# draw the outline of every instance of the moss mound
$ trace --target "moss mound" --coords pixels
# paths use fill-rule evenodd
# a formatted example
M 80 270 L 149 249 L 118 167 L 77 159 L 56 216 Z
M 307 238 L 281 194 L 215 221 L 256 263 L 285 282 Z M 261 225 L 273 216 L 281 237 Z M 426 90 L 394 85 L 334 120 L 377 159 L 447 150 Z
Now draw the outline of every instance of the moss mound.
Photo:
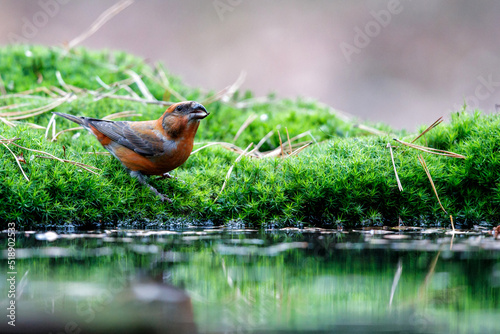
M 203 223 L 225 223 L 233 221 L 257 224 L 298 224 L 323 225 L 398 224 L 400 219 L 408 225 L 433 224 L 449 224 L 449 214 L 460 224 L 467 225 L 480 222 L 495 223 L 499 221 L 500 193 L 500 115 L 453 113 L 450 124 L 441 124 L 418 140 L 419 144 L 463 154 L 467 159 L 456 159 L 423 153 L 398 144 L 391 139 L 395 136 L 409 142 L 416 136 L 403 133 L 373 136 L 356 126 L 356 122 L 317 102 L 303 99 L 283 100 L 270 97 L 255 99 L 250 92 L 237 92 L 218 99 L 216 93 L 188 87 L 157 64 L 152 65 L 125 53 L 104 51 L 92 52 L 85 49 L 65 50 L 35 46 L 8 46 L 0 49 L 0 119 L 0 140 L 20 138 L 14 142 L 21 146 L 99 168 L 98 175 L 85 171 L 81 166 L 37 157 L 46 155 L 7 144 L 17 157 L 29 180 L 25 179 L 12 155 L 5 145 L 0 145 L 3 157 L 0 161 L 0 222 L 16 221 L 20 227 L 35 224 L 145 222 L 168 223 L 181 220 Z M 55 132 L 75 126 L 62 119 L 55 119 L 56 131 L 51 122 L 51 110 L 100 118 L 119 112 L 132 111 L 142 115 L 126 119 L 133 120 L 157 119 L 166 106 L 137 102 L 152 99 L 169 101 L 194 100 L 204 103 L 211 115 L 201 123 L 196 139 L 199 143 L 226 142 L 241 148 L 261 142 L 260 152 L 280 151 L 279 129 L 282 141 L 286 141 L 285 126 L 291 138 L 308 131 L 299 141 L 307 140 L 313 143 L 294 156 L 261 158 L 246 157 L 235 163 L 239 153 L 215 145 L 199 151 L 173 173 L 181 180 L 150 180 L 151 184 L 174 200 L 174 204 L 162 203 L 146 188 L 130 177 L 117 160 L 109 156 L 92 154 L 105 151 L 93 136 L 82 130 L 66 132 L 51 140 Z M 441 201 L 448 214 L 442 211 L 427 177 L 416 157 L 421 153 L 425 158 Z M 386 147 L 388 142 L 394 143 L 395 162 L 404 190 L 398 190 L 389 151 Z M 228 170 L 235 165 L 223 192 L 219 194 Z M 395 133 L 387 126 L 376 124 L 373 129 Z M 249 125 L 239 132 L 246 120 Z M 295 145 L 293 151 L 305 143 Z

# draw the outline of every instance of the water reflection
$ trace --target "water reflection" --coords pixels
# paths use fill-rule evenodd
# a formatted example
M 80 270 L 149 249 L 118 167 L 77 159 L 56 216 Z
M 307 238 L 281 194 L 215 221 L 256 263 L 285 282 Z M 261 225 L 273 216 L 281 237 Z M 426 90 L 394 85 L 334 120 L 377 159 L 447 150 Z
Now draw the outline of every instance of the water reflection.
M 246 230 L 188 228 L 184 230 L 113 230 L 81 232 L 18 232 L 16 246 L 17 268 L 17 330 L 29 327 L 35 332 L 72 333 L 84 332 L 167 333 L 227 333 L 240 332 L 263 333 L 328 333 L 333 331 L 363 333 L 392 332 L 421 333 L 440 332 L 447 333 L 500 332 L 498 317 L 500 309 L 500 242 L 485 230 L 465 231 L 449 234 L 446 230 L 400 229 L 345 231 L 320 229 Z M 4 259 L 0 272 L 1 308 L 8 306 L 6 281 L 7 263 Z M 1 322 L 0 328 L 4 333 L 13 328 Z M 2 243 L 6 245 L 6 235 L 2 235 Z M 5 250 L 1 257 L 8 258 Z

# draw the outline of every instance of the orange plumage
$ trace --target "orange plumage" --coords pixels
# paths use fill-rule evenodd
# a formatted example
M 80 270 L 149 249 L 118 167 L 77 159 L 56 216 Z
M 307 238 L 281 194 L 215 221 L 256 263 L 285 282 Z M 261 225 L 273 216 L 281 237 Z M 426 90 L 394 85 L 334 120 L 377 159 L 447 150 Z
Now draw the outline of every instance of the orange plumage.
M 199 121 L 209 115 L 205 108 L 197 102 L 189 101 L 172 104 L 158 120 L 133 122 L 123 121 L 111 121 L 85 117 L 81 117 L 55 112 L 53 113 L 79 124 L 96 136 L 100 143 L 130 171 L 133 177 L 137 177 L 140 182 L 146 185 L 163 200 L 171 201 L 166 196 L 161 194 L 154 188 L 146 183 L 143 175 L 161 175 L 165 177 L 170 177 L 168 172 L 182 165 L 189 157 L 193 147 L 195 135 L 199 125 Z

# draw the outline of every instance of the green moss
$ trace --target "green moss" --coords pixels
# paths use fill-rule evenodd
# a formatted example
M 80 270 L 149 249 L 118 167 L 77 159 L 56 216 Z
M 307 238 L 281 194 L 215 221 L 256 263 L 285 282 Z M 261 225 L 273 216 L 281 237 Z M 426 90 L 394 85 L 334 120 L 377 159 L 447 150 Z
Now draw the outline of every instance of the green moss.
M 87 154 L 105 151 L 93 136 L 82 130 L 80 136 L 74 136 L 75 132 L 65 133 L 54 142 L 45 139 L 45 131 L 31 128 L 23 123 L 13 128 L 0 121 L 0 134 L 6 138 L 20 137 L 18 144 L 100 168 L 100 175 L 94 175 L 74 165 L 35 157 L 36 153 L 9 146 L 17 155 L 23 153 L 27 163 L 22 165 L 31 181 L 26 181 L 7 149 L 1 145 L 0 176 L 0 219 L 2 223 L 13 221 L 25 226 L 35 223 L 103 223 L 134 220 L 167 222 L 181 218 L 198 222 L 224 223 L 230 221 L 264 224 L 359 225 L 397 224 L 400 218 L 407 224 L 449 224 L 449 216 L 442 212 L 425 173 L 417 160 L 417 152 L 392 141 L 392 136 L 372 137 L 355 126 L 355 120 L 345 119 L 319 103 L 302 99 L 279 100 L 271 96 L 264 101 L 257 101 L 240 110 L 234 105 L 253 97 L 250 93 L 237 92 L 229 102 L 218 101 L 205 106 L 212 114 L 202 122 L 196 138 L 198 142 L 221 141 L 232 142 L 241 125 L 252 115 L 258 116 L 241 134 L 234 144 L 244 149 L 251 141 L 255 144 L 269 132 L 280 127 L 281 139 L 286 140 L 285 126 L 291 138 L 308 130 L 312 134 L 303 138 L 318 142 L 296 156 L 260 159 L 244 158 L 236 164 L 224 190 L 215 202 L 229 168 L 239 154 L 217 146 L 207 148 L 195 154 L 173 173 L 181 180 L 150 180 L 153 185 L 173 199 L 173 204 L 162 203 L 146 188 L 130 177 L 118 161 L 110 156 Z M 114 99 L 97 99 L 90 92 L 102 88 L 96 77 L 108 85 L 128 78 L 127 69 L 140 74 L 151 93 L 158 99 L 177 100 L 157 79 L 157 69 L 145 64 L 143 60 L 120 52 L 95 52 L 79 49 L 69 52 L 37 46 L 11 46 L 0 49 L 0 74 L 8 95 L 42 87 L 63 89 L 57 78 L 58 71 L 66 84 L 89 90 L 78 93 L 75 99 L 60 105 L 54 111 L 101 118 L 107 115 L 126 110 L 133 110 L 143 115 L 132 120 L 156 119 L 166 107 Z M 442 203 L 458 224 L 468 225 L 484 221 L 495 223 L 499 221 L 500 193 L 500 116 L 453 113 L 450 124 L 441 124 L 419 140 L 420 144 L 465 155 L 466 159 L 456 159 L 424 154 Z M 187 99 L 202 101 L 215 93 L 187 87 L 177 78 L 167 74 L 171 88 Z M 43 106 L 51 102 L 46 93 L 38 92 L 39 99 L 18 96 L 0 99 L 0 106 L 28 103 L 21 111 Z M 387 142 L 395 143 L 395 160 L 404 191 L 398 190 L 388 149 Z M 48 112 L 22 121 L 47 126 L 52 114 Z M 275 132 L 261 147 L 261 152 L 279 147 L 279 138 Z M 58 117 L 56 121 L 58 131 L 74 125 Z M 410 141 L 415 136 L 397 132 L 397 138 Z M 142 94 L 135 83 L 129 86 L 138 96 Z M 376 125 L 378 129 L 393 132 L 387 125 Z M 128 95 L 127 91 L 120 89 L 113 94 Z

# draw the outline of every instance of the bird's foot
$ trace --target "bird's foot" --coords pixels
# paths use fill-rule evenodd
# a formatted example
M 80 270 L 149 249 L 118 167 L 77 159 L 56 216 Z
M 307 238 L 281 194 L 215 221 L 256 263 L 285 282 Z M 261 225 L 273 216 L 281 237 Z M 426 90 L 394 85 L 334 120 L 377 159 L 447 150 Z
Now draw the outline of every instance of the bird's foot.
M 162 202 L 168 201 L 166 202 L 170 203 L 174 203 L 173 202 L 170 198 L 165 195 L 161 193 L 155 188 L 152 186 L 148 184 L 149 189 L 159 197 Z
M 164 202 L 166 201 L 171 204 L 173 203 L 172 199 L 169 198 L 165 195 L 160 193 L 156 194 L 159 196 L 161 201 Z
M 178 177 L 173 176 L 167 172 L 168 173 L 165 173 L 159 176 L 158 179 L 166 179 L 164 178 L 171 179 L 176 179 L 174 180 L 178 181 L 182 183 L 186 183 L 184 181 L 177 178 Z
M 165 195 L 161 193 L 155 188 L 151 185 L 147 183 L 143 174 L 139 172 L 134 171 L 130 173 L 132 177 L 133 177 L 137 178 L 140 183 L 146 186 L 156 195 L 160 198 L 162 202 L 168 201 L 166 202 L 172 203 L 173 201 Z

